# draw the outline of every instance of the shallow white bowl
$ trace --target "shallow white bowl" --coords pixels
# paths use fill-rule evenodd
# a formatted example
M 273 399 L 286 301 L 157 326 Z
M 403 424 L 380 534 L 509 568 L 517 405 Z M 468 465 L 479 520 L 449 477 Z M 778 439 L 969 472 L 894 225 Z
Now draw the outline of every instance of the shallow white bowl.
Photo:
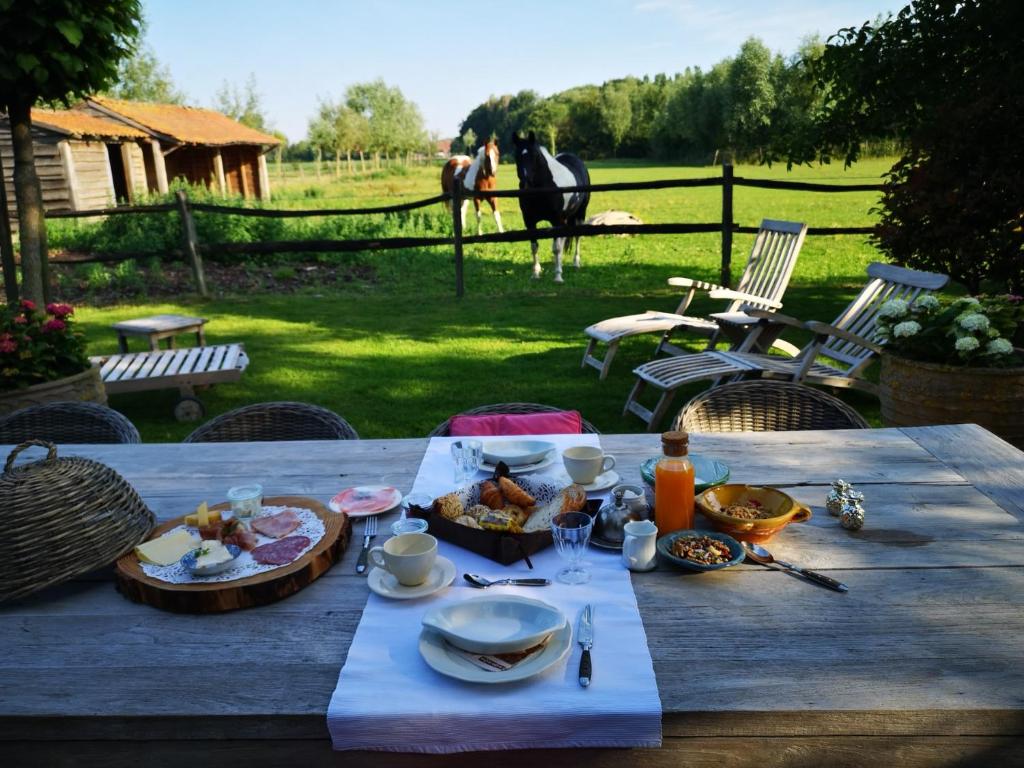
M 485 462 L 495 465 L 500 461 L 511 467 L 537 463 L 543 459 L 547 453 L 554 449 L 555 445 L 551 442 L 536 440 L 501 440 L 484 442 L 483 449 L 483 457 Z
M 427 612 L 422 621 L 423 626 L 433 629 L 458 648 L 477 653 L 490 654 L 516 652 L 536 645 L 566 624 L 566 617 L 559 609 L 538 600 L 511 595 L 497 595 L 474 599 L 439 607 Z

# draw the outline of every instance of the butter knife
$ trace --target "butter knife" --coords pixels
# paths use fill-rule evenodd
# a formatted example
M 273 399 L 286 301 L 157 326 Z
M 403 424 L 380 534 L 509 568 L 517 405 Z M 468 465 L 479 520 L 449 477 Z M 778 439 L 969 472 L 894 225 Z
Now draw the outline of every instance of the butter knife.
M 589 603 L 584 609 L 579 619 L 577 630 L 577 641 L 583 649 L 579 667 L 579 684 L 583 687 L 588 687 L 591 682 L 592 673 L 591 650 L 594 638 L 593 623 L 593 606 Z

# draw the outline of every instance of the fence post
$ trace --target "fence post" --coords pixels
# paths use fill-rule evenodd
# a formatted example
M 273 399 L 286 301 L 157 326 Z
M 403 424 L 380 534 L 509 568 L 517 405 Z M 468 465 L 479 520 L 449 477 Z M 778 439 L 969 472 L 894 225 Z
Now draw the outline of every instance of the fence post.
M 184 190 L 177 190 L 176 195 L 182 229 L 182 246 L 186 258 L 190 261 L 198 292 L 203 297 L 208 296 L 203 267 L 195 225 L 188 203 L 186 194 Z
M 727 288 L 731 287 L 731 259 L 733 224 L 733 166 L 727 159 L 722 166 L 723 181 L 722 186 L 722 226 L 721 249 L 721 270 L 720 281 L 722 286 Z
M 456 177 L 453 182 L 452 195 L 453 236 L 454 242 L 455 268 L 456 297 L 461 298 L 464 294 L 464 278 L 463 269 L 464 265 L 462 237 L 462 210 L 463 197 L 462 182 L 460 178 Z
M 6 298 L 8 305 L 13 306 L 19 301 L 19 291 L 16 265 L 14 255 L 9 216 L 6 189 L 2 161 L 0 161 L 0 260 L 4 277 Z

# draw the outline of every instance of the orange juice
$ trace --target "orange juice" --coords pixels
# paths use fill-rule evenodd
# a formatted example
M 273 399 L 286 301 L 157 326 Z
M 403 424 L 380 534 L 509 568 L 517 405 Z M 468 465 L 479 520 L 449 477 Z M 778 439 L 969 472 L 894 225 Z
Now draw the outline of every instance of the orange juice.
M 660 535 L 682 529 L 691 529 L 694 524 L 694 467 L 687 457 L 688 445 L 688 435 L 684 432 L 665 432 L 662 437 L 664 455 L 655 466 L 655 521 Z

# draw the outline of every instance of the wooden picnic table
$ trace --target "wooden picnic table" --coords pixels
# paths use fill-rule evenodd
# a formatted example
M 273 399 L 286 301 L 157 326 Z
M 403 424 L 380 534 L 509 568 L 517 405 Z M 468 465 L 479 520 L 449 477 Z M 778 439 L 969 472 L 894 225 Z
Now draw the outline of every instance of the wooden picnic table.
M 693 435 L 692 451 L 719 457 L 731 466 L 733 481 L 779 485 L 815 510 L 811 522 L 791 526 L 770 545 L 777 556 L 834 576 L 851 586 L 845 596 L 754 564 L 696 577 L 670 569 L 632 576 L 664 708 L 664 747 L 659 750 L 572 750 L 434 756 L 331 751 L 324 715 L 368 594 L 364 578 L 354 574 L 355 545 L 331 571 L 305 590 L 272 606 L 218 615 L 178 615 L 131 603 L 115 592 L 110 572 L 96 573 L 0 609 L 0 762 L 4 765 L 345 765 L 515 766 L 540 764 L 602 766 L 1024 765 L 1024 454 L 975 425 L 866 431 Z M 161 519 L 177 516 L 242 480 L 259 479 L 268 495 L 299 494 L 325 500 L 344 486 L 380 482 L 410 489 L 427 439 L 245 444 L 150 444 L 126 446 L 66 446 L 62 453 L 86 455 L 114 466 L 136 487 Z M 822 507 L 829 483 L 839 476 L 866 493 L 867 525 L 858 533 L 846 532 Z M 640 481 L 639 463 L 659 450 L 656 435 L 605 435 L 600 439 L 626 481 Z

